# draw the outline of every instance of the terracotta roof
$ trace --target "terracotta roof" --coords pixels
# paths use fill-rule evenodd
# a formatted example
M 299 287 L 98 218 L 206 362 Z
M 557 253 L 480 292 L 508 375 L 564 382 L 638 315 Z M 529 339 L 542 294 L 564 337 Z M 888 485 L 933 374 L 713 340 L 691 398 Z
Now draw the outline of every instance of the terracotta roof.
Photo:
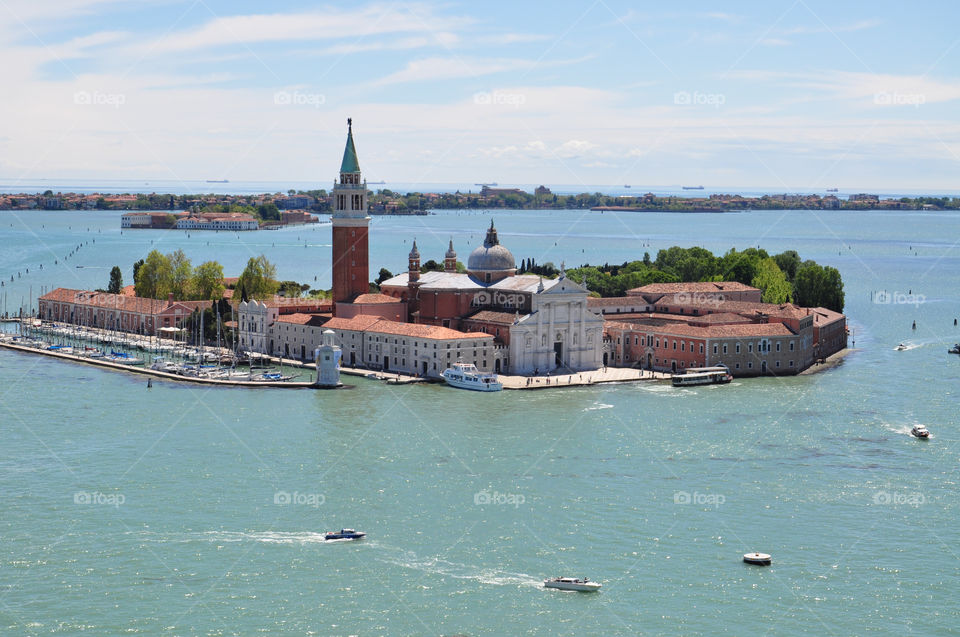
M 491 335 L 480 332 L 461 332 L 447 327 L 420 324 L 404 323 L 386 320 L 381 320 L 366 331 L 379 333 L 428 339 L 447 340 L 482 339 L 494 339 Z
M 815 324 L 819 325 L 832 323 L 841 320 L 842 320 L 846 317 L 842 314 L 822 307 L 816 307 L 811 310 L 814 316 L 814 320 Z
M 318 323 L 313 322 L 318 318 L 315 314 L 297 313 L 290 313 L 292 314 L 282 315 L 278 317 L 277 322 L 303 325 L 312 324 L 320 325 L 324 323 L 322 321 Z
M 401 299 L 387 295 L 378 293 L 370 293 L 368 294 L 362 294 L 358 296 L 353 300 L 353 304 L 381 304 L 398 303 L 402 302 Z
M 350 318 L 334 317 L 324 325 L 330 329 L 356 331 L 364 331 L 381 319 L 381 317 L 369 315 L 360 314 Z
M 627 295 L 658 294 L 670 294 L 683 292 L 692 293 L 715 293 L 749 291 L 760 291 L 756 288 L 733 280 L 725 282 L 697 282 L 655 283 L 628 290 Z
M 587 297 L 587 307 L 593 307 L 627 306 L 648 305 L 645 300 L 636 296 L 624 296 L 622 297 L 607 297 L 603 298 L 591 297 Z
M 664 325 L 656 331 L 661 334 L 700 338 L 749 338 L 769 336 L 793 336 L 793 332 L 785 325 L 781 323 L 746 323 L 748 324 L 724 325 L 714 325 L 702 327 L 685 324 Z
M 391 321 L 375 316 L 361 314 L 351 318 L 334 318 L 327 322 L 324 327 L 336 330 L 346 330 L 402 336 L 409 336 L 417 338 L 442 340 L 493 339 L 491 335 L 479 332 L 463 332 L 446 327 Z
M 725 312 L 716 313 L 700 316 L 689 316 L 687 322 L 691 324 L 710 325 L 741 323 L 748 323 L 752 321 L 749 318 L 735 313 Z
M 468 321 L 476 321 L 499 324 L 512 325 L 518 316 L 514 313 L 490 311 L 491 310 L 482 310 L 463 320 Z

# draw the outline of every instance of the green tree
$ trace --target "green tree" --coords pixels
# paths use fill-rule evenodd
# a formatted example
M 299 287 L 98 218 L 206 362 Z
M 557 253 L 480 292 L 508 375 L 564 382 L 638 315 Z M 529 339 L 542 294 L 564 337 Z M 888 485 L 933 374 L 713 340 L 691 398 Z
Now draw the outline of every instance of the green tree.
M 186 300 L 188 297 L 190 284 L 193 274 L 193 270 L 191 262 L 180 248 L 179 249 L 166 256 L 170 263 L 170 286 L 169 291 L 173 293 L 176 300 Z
M 133 277 L 135 283 L 138 276 L 138 271 L 145 261 L 141 259 L 133 264 Z
M 264 299 L 276 293 L 278 286 L 276 279 L 276 267 L 266 259 L 265 254 L 258 257 L 250 258 L 246 267 L 239 278 L 235 289 L 242 300 L 257 299 Z
M 375 282 L 378 286 L 384 282 L 384 281 L 389 279 L 393 277 L 393 275 L 390 271 L 385 268 L 381 268 L 379 272 L 378 276 Z
M 223 282 L 224 277 L 222 265 L 215 261 L 208 261 L 201 264 L 195 268 L 189 286 L 193 297 L 198 300 L 216 300 L 222 298 L 225 288 Z
M 298 282 L 288 280 L 287 281 L 283 281 L 278 284 L 278 293 L 288 298 L 297 298 L 301 296 L 303 291 L 302 287 Z
M 780 304 L 790 302 L 792 297 L 792 287 L 786 277 L 773 258 L 767 258 L 760 261 L 756 275 L 750 285 L 759 288 L 762 292 L 761 300 L 766 303 Z
M 116 294 L 121 294 L 123 287 L 123 283 L 122 272 L 118 266 L 113 266 L 110 273 L 110 278 L 107 290 L 109 293 Z
M 796 274 L 801 262 L 799 255 L 795 250 L 788 250 L 773 257 L 777 264 L 788 280 L 792 282 L 795 278 Z
M 806 261 L 799 267 L 794 283 L 795 297 L 798 304 L 807 307 L 822 307 L 839 312 L 843 310 L 845 298 L 842 279 L 838 270 L 829 266 L 823 267 L 811 261 Z
M 171 290 L 172 270 L 170 259 L 156 250 L 152 250 L 148 255 L 142 266 L 138 268 L 135 280 L 135 290 L 138 297 L 161 299 Z

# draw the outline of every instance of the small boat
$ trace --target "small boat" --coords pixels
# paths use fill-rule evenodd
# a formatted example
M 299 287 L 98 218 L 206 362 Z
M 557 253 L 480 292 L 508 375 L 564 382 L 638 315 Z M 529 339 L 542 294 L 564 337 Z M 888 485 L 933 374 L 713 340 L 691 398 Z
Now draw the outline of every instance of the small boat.
M 722 366 L 698 368 L 688 368 L 685 373 L 671 375 L 672 385 L 677 386 L 703 385 L 710 384 L 723 384 L 731 382 L 733 378 L 726 366 Z
M 503 386 L 495 373 L 480 372 L 473 363 L 464 363 L 459 361 L 450 368 L 443 371 L 442 376 L 450 386 L 463 389 L 489 392 L 502 390 Z
M 345 528 L 338 531 L 325 533 L 324 540 L 355 539 L 362 539 L 367 533 Z
M 908 348 L 904 343 L 900 343 L 895 349 L 897 351 L 904 351 L 908 349 Z
M 953 347 L 948 350 L 948 353 L 955 354 L 960 354 L 960 344 L 955 344 Z
M 598 582 L 592 582 L 586 577 L 582 578 L 560 577 L 544 580 L 544 587 L 565 590 L 591 592 L 599 590 L 602 585 Z
M 772 559 L 771 555 L 757 552 L 744 554 L 743 559 L 745 563 L 764 566 L 768 566 L 772 563 Z
M 914 426 L 911 430 L 911 435 L 912 435 L 918 438 L 925 439 L 929 438 L 930 434 L 929 430 L 923 425 L 917 425 Z

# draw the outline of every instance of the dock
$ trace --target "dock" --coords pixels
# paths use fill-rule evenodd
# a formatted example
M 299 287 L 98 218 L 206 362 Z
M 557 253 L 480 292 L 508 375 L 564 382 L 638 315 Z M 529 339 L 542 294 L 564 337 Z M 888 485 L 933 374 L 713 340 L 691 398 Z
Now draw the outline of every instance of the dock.
M 151 377 L 164 379 L 182 383 L 228 387 L 247 387 L 270 388 L 320 389 L 325 388 L 312 382 L 292 381 L 266 381 L 214 379 L 198 377 L 189 377 L 151 369 L 145 366 L 135 366 L 116 363 L 95 358 L 79 356 L 50 350 L 28 347 L 0 340 L 0 347 L 29 354 L 41 355 L 68 361 L 95 366 Z

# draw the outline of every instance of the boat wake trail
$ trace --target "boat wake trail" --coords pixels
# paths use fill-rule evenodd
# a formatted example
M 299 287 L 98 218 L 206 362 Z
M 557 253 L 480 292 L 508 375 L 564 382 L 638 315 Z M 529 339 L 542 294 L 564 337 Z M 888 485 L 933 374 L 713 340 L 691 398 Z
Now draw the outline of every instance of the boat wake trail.
M 251 532 L 210 531 L 196 534 L 191 537 L 186 538 L 182 541 L 236 542 L 247 542 L 251 541 L 275 544 L 293 544 L 300 545 L 316 543 L 327 543 L 323 533 L 309 532 L 283 532 L 279 531 Z
M 594 405 L 585 408 L 584 411 L 590 411 L 607 409 L 615 407 L 614 405 L 605 403 L 595 402 Z
M 484 584 L 538 587 L 543 587 L 543 581 L 528 574 L 508 572 L 499 569 L 479 568 L 470 565 L 452 562 L 437 558 L 419 558 L 411 552 L 406 552 L 401 556 L 395 557 L 378 558 L 378 561 L 398 567 L 410 569 L 430 574 L 457 579 L 477 581 Z

